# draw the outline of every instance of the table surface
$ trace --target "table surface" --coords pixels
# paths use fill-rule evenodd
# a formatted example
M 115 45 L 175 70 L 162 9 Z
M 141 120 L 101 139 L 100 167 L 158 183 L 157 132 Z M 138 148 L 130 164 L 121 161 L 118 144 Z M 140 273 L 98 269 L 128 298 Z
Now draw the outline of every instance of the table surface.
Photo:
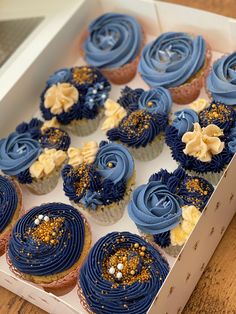
M 236 216 L 235 216 L 225 233 L 225 234 L 205 270 L 201 278 L 191 296 L 183 312 L 185 314 L 221 314 L 225 313 L 232 314 L 236 313 L 236 272 L 234 271 L 236 267 Z M 0 287 L 0 294 L 1 298 L 0 307 L 0 314 L 44 314 L 47 313 L 28 302 L 20 298 L 16 295 Z M 236 0 L 164 0 L 167 2 L 181 4 L 201 9 L 236 18 Z

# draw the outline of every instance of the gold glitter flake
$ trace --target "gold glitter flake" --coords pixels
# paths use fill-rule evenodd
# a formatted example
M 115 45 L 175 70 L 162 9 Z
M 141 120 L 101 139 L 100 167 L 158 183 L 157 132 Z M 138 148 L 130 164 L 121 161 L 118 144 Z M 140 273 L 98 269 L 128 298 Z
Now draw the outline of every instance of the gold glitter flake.
M 91 166 L 87 164 L 83 162 L 84 163 L 81 163 L 75 171 L 76 172 L 79 174 L 79 180 L 75 183 L 76 193 L 78 195 L 84 194 L 83 193 L 84 191 L 89 188 L 90 184 L 90 179 L 89 174 Z
M 80 84 L 93 83 L 93 82 L 96 77 L 93 70 L 90 68 L 86 66 L 82 66 L 84 67 L 75 67 L 73 70 L 73 80 L 78 84 Z
M 128 137 L 134 137 L 132 136 L 138 137 L 144 133 L 149 127 L 150 125 L 151 115 L 150 115 L 146 112 L 143 110 L 137 110 L 128 115 L 128 117 L 122 121 L 120 128 L 124 130 L 123 131 L 128 134 Z

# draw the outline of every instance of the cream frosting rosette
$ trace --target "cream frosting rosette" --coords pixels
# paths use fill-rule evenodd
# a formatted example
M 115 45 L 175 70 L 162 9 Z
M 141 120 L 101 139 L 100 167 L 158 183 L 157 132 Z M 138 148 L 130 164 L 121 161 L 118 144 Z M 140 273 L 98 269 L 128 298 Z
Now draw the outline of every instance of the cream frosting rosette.
M 188 206 L 187 205 L 182 207 L 182 219 L 181 223 L 171 230 L 170 234 L 171 242 L 172 245 L 177 246 L 175 245 L 181 246 L 185 243 L 196 225 L 201 215 L 201 213 L 194 205 Z
M 97 152 L 99 147 L 96 141 L 89 141 L 89 142 L 82 144 L 84 145 L 80 148 L 70 147 L 68 150 L 68 155 L 69 159 L 68 164 L 73 166 L 73 167 L 78 165 L 82 163 L 83 162 L 89 163 L 89 164 L 93 163 L 96 157 Z
M 79 97 L 79 93 L 77 89 L 72 85 L 69 83 L 59 83 L 57 84 L 52 86 L 46 91 L 45 96 L 44 104 L 45 108 L 49 108 L 52 114 L 59 114 L 63 112 L 68 112 L 71 107 L 77 102 Z
M 203 162 L 208 162 L 212 160 L 212 156 L 221 153 L 224 148 L 225 144 L 221 141 L 219 137 L 223 135 L 223 131 L 217 126 L 213 124 L 208 125 L 207 127 L 203 128 L 198 123 L 194 123 L 194 130 L 191 132 L 186 132 L 182 137 L 182 142 L 186 144 L 186 148 L 182 151 L 187 155 L 192 156 Z
M 110 99 L 108 99 L 105 103 L 104 105 L 105 109 L 105 114 L 106 118 L 101 128 L 103 131 L 107 131 L 118 126 L 120 122 L 127 114 L 126 110 L 120 105 L 114 101 Z
M 41 155 L 38 158 L 31 166 L 29 170 L 32 177 L 37 179 L 41 178 L 50 174 L 54 171 L 54 169 L 62 165 L 67 158 L 67 154 L 63 151 L 62 150 L 50 149 L 45 149 Z
M 199 98 L 199 99 L 190 104 L 190 108 L 196 112 L 199 113 L 210 106 L 209 100 L 208 102 L 207 100 L 203 98 Z
M 60 124 L 57 119 L 56 117 L 51 118 L 53 119 L 44 122 L 41 128 L 42 133 L 43 132 L 50 128 L 60 128 Z

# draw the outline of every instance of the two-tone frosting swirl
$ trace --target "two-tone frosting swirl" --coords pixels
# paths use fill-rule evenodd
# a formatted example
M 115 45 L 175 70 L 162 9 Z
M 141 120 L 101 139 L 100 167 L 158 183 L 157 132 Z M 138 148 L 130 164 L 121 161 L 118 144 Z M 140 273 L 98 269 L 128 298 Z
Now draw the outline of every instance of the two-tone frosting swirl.
M 143 39 L 142 31 L 141 27 L 135 18 L 125 14 L 111 13 L 107 13 L 102 15 L 93 21 L 89 26 L 89 35 L 84 44 L 85 58 L 87 63 L 98 68 L 107 68 L 111 69 L 120 67 L 133 61 L 140 51 Z
M 70 205 L 59 203 L 49 203 L 35 207 L 23 216 L 16 224 L 13 229 L 9 242 L 9 247 L 8 251 L 9 257 L 14 267 L 19 271 L 25 274 L 44 276 L 52 275 L 60 273 L 72 267 L 80 258 L 84 245 L 85 228 L 83 219 L 79 212 Z M 43 232 L 47 233 L 45 237 L 40 236 Z
M 13 182 L 8 178 L 0 175 L 0 233 L 4 231 L 4 230 L 10 222 L 15 213 L 16 210 L 18 205 L 18 201 L 19 201 L 17 192 Z
M 111 180 L 115 184 L 122 180 L 126 181 L 132 176 L 134 169 L 134 161 L 129 151 L 123 146 L 119 144 L 113 143 L 106 143 L 98 150 L 94 164 L 99 174 L 106 180 Z
M 236 51 L 231 54 L 223 57 L 215 61 L 207 79 L 207 89 L 211 92 L 213 100 L 229 105 L 236 105 Z
M 112 313 L 117 314 L 125 313 L 136 314 L 146 314 L 150 306 L 160 288 L 168 273 L 169 267 L 166 261 L 156 249 L 142 238 L 128 232 L 113 232 L 101 238 L 93 247 L 80 271 L 78 282 L 84 297 L 92 312 L 103 314 L 108 314 Z
M 139 109 L 144 109 L 152 113 L 168 114 L 170 111 L 172 104 L 172 98 L 170 92 L 166 89 L 162 87 L 157 87 L 159 88 L 152 89 L 148 91 L 143 92 L 140 97 L 138 101 L 138 105 Z
M 141 59 L 139 63 L 138 70 L 144 80 L 149 86 L 154 87 L 162 86 L 167 88 L 179 86 L 185 83 L 201 69 L 205 61 L 206 49 L 206 44 L 204 39 L 200 36 L 194 37 L 186 33 L 178 32 L 167 32 L 158 37 L 156 40 L 146 45 L 143 49 Z
M 128 212 L 130 217 L 134 222 L 139 229 L 145 233 L 150 234 L 157 234 L 165 232 L 170 230 L 174 228 L 179 222 L 181 218 L 182 211 L 180 205 L 180 200 L 177 199 L 175 195 L 168 190 L 167 186 L 158 181 L 152 181 L 147 184 L 142 185 L 135 189 L 133 193 L 132 198 L 128 206 Z
M 31 138 L 31 135 L 28 133 L 24 133 L 20 134 L 16 133 L 11 133 L 8 137 L 0 140 L 0 169 L 5 173 L 9 175 L 16 175 L 20 173 L 29 168 L 32 163 L 37 159 L 42 150 L 39 142 Z
M 178 131 L 178 135 L 181 136 L 185 133 L 193 130 L 193 125 L 195 122 L 199 122 L 199 119 L 197 114 L 194 110 L 190 109 L 183 109 L 173 113 L 175 114 L 175 118 L 172 123 L 172 126 L 175 127 Z

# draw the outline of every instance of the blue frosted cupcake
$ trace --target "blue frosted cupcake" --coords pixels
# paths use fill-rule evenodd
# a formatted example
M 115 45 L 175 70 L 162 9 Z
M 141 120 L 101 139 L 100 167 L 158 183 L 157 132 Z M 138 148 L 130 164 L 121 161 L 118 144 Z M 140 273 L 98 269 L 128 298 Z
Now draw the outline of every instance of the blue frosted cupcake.
M 162 34 L 152 42 L 147 44 L 143 49 L 140 61 L 138 66 L 138 70 L 144 81 L 152 88 L 163 87 L 168 88 L 172 95 L 174 102 L 181 104 L 186 104 L 191 102 L 198 97 L 202 86 L 204 85 L 205 79 L 208 73 L 211 59 L 211 53 L 210 49 L 202 36 L 192 36 L 191 34 L 179 32 L 168 32 Z
M 9 240 L 7 255 L 7 260 L 11 270 L 22 279 L 41 285 L 45 288 L 55 290 L 75 286 L 76 280 L 77 272 L 89 250 L 91 242 L 91 232 L 87 222 L 83 216 L 75 209 L 70 205 L 59 203 L 48 203 L 33 208 L 18 220 L 12 230 L 11 236 Z
M 110 141 L 115 141 L 121 143 L 127 147 L 135 158 L 144 161 L 150 160 L 156 158 L 162 151 L 164 143 L 164 132 L 167 126 L 172 103 L 172 99 L 168 90 L 161 87 L 147 91 L 140 89 L 133 89 L 127 87 L 122 90 L 118 103 L 108 99 L 105 104 L 105 113 L 106 119 L 102 126 L 102 130 L 105 130 L 107 136 Z
M 63 187 L 66 195 L 75 207 L 85 212 L 97 222 L 104 225 L 109 224 L 113 224 L 123 216 L 125 206 L 128 202 L 135 180 L 134 162 L 132 157 L 128 150 L 122 145 L 102 141 L 99 146 L 96 142 L 92 141 L 87 143 L 81 148 L 77 148 L 71 147 L 68 151 L 69 160 L 62 172 L 63 181 L 64 181 Z
M 192 175 L 201 175 L 214 185 L 216 185 L 220 179 L 226 167 L 229 163 L 233 155 L 230 147 L 228 144 L 230 140 L 230 132 L 235 122 L 235 111 L 229 106 L 214 102 L 204 108 L 201 101 L 201 105 L 200 107 L 197 101 L 191 105 L 193 109 L 187 109 L 181 110 L 175 113 L 175 118 L 173 121 L 171 126 L 167 127 L 166 134 L 166 144 L 170 147 L 173 158 L 185 169 Z
M 95 131 L 103 114 L 103 105 L 111 89 L 111 86 L 107 79 L 95 68 L 87 66 L 82 66 L 66 69 L 60 69 L 50 76 L 46 83 L 46 86 L 41 96 L 40 108 L 44 119 L 49 120 L 56 118 L 59 123 L 74 134 L 80 136 L 85 136 Z
M 129 15 L 111 12 L 102 15 L 97 18 L 89 25 L 83 47 L 84 57 L 88 64 L 101 70 L 104 75 L 113 83 L 118 84 L 124 84 L 132 80 L 136 73 L 138 63 L 143 43 L 144 43 L 144 38 L 141 26 L 135 18 Z
M 212 186 L 205 180 L 200 178 L 187 176 L 182 169 L 178 169 L 172 174 L 163 170 L 151 177 L 148 183 L 140 186 L 134 190 L 131 200 L 128 206 L 128 212 L 130 217 L 136 225 L 140 232 L 146 236 L 151 241 L 153 241 L 169 254 L 176 257 L 189 237 L 201 215 L 201 211 L 204 207 L 213 191 Z
M 21 190 L 17 182 L 8 177 L 0 175 L 0 256 L 4 254 L 7 241 L 11 232 L 12 227 L 21 214 L 23 206 L 22 201 L 22 195 Z
M 146 314 L 169 272 L 169 265 L 158 250 L 152 245 L 139 236 L 126 232 L 113 232 L 105 236 L 98 241 L 91 250 L 79 273 L 78 282 L 79 289 L 78 292 L 82 304 L 87 312 L 103 314 L 133 313 Z
M 234 106 L 236 105 L 236 52 L 232 52 L 234 53 L 224 56 L 219 59 L 215 61 L 209 74 L 207 80 L 206 88 L 208 93 L 209 93 L 215 102 L 220 102 L 227 105 Z
M 67 150 L 70 144 L 70 139 L 67 133 L 59 128 L 49 127 L 48 123 L 45 123 L 35 118 L 28 123 L 24 122 L 17 126 L 16 131 L 12 133 L 6 138 L 0 140 L 0 168 L 4 173 L 17 179 L 17 181 L 28 188 L 32 192 L 36 194 L 44 194 L 48 193 L 56 187 L 60 174 L 61 169 L 67 158 Z M 54 125 L 52 122 L 50 125 Z

